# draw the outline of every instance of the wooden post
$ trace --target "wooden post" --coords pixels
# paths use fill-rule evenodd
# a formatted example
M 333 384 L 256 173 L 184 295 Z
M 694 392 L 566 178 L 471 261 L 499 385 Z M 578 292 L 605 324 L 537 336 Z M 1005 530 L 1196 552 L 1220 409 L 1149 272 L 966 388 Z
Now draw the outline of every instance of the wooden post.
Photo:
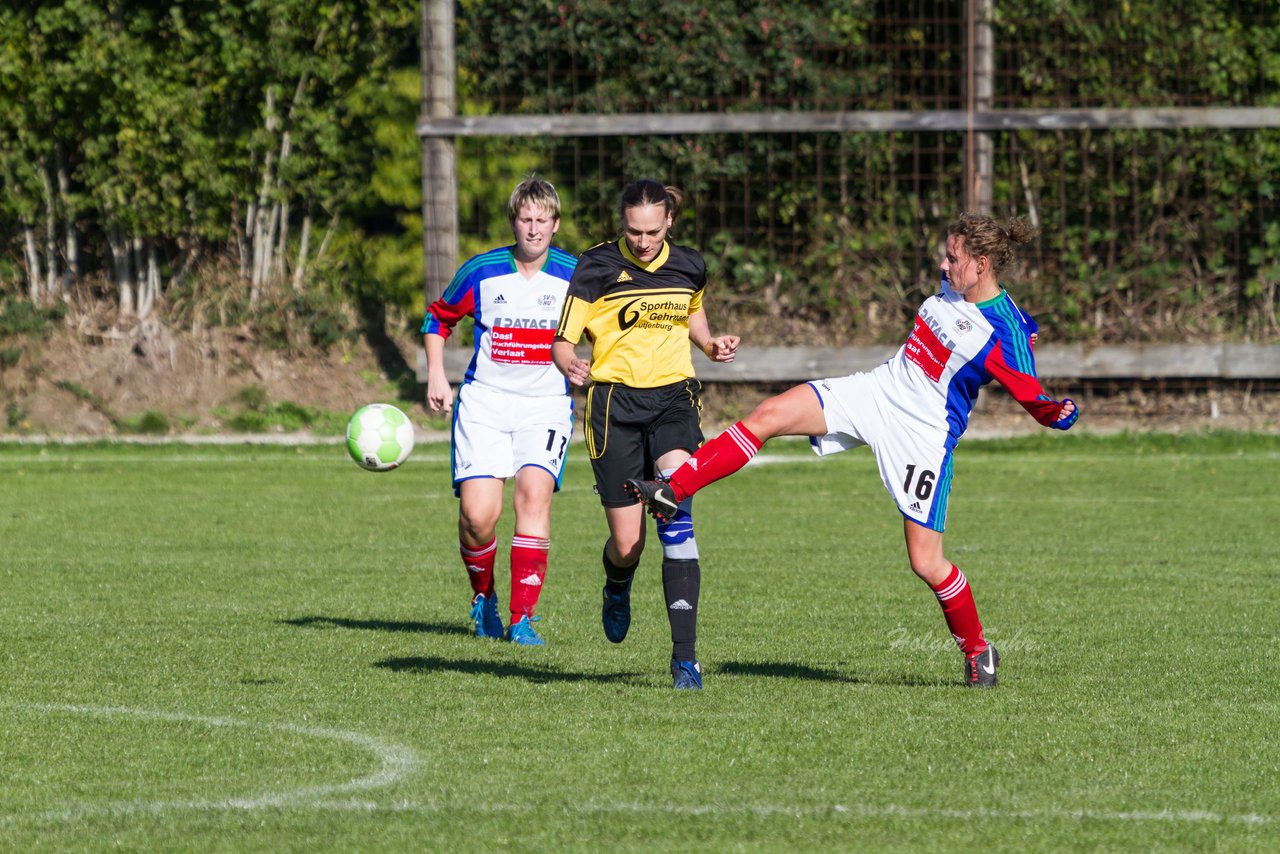
M 964 96 L 966 112 L 969 119 L 965 137 L 964 186 L 964 209 L 990 215 L 992 204 L 993 162 L 993 141 L 990 133 L 975 129 L 973 121 L 975 114 L 990 111 L 993 105 L 994 79 L 994 38 L 991 23 L 994 0 L 966 0 L 966 24 L 965 85 Z
M 425 136 L 421 141 L 422 167 L 424 257 L 424 294 L 427 305 L 443 294 L 457 268 L 457 236 L 458 232 L 455 139 L 447 136 Z M 424 120 L 455 117 L 454 0 L 421 0 L 421 51 L 422 89 L 421 112 Z

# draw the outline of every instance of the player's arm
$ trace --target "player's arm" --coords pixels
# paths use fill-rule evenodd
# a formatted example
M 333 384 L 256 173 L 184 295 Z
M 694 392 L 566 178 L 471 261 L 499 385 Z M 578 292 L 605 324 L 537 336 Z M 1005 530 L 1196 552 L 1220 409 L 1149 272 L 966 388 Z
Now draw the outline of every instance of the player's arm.
M 428 306 L 421 330 L 424 336 L 428 378 L 426 400 L 429 409 L 439 412 L 451 409 L 453 397 L 452 390 L 445 373 L 443 353 L 445 341 L 462 318 L 474 313 L 474 291 L 469 281 L 459 272 L 441 297 Z
M 585 386 L 590 374 L 591 361 L 577 358 L 574 343 L 558 335 L 553 341 L 551 350 L 552 360 L 556 367 L 568 380 L 571 385 L 578 387 Z
M 552 362 L 574 387 L 582 387 L 586 385 L 590 374 L 591 362 L 577 357 L 575 346 L 584 333 L 591 308 L 590 304 L 572 293 L 573 283 L 569 294 L 567 294 L 551 350 Z
M 452 389 L 445 372 L 443 353 L 445 337 L 437 333 L 426 333 L 424 337 L 427 365 L 427 383 L 426 396 L 429 409 L 436 412 L 447 411 L 452 408 L 453 398 Z
M 1069 397 L 1058 402 L 1047 395 L 1035 374 L 1034 360 L 1030 358 L 1029 351 L 1019 360 L 1026 369 L 1020 370 L 1009 364 L 1001 340 L 998 339 L 987 357 L 984 367 L 1041 425 L 1055 429 L 1068 430 L 1076 421 L 1080 412 L 1077 406 Z
M 740 337 L 731 335 L 712 336 L 705 310 L 699 308 L 689 315 L 689 337 L 692 344 L 714 362 L 732 362 L 736 356 L 736 351 L 740 342 Z

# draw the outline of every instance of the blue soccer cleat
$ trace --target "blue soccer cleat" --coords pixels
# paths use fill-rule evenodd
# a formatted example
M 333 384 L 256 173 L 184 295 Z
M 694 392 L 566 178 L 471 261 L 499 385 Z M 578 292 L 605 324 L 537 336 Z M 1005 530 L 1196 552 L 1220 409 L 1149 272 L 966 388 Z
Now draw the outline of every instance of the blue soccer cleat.
M 519 620 L 511 624 L 507 632 L 506 639 L 512 643 L 523 646 L 545 646 L 545 641 L 534 629 L 531 623 L 540 620 L 540 617 L 534 617 L 522 616 Z
M 607 584 L 603 589 L 602 618 L 602 624 L 605 636 L 612 643 L 621 643 L 625 638 L 628 632 L 631 620 L 630 601 L 630 593 L 631 581 L 628 581 L 625 589 L 618 592 L 612 592 Z
M 504 634 L 504 628 L 497 609 L 496 597 L 478 594 L 473 598 L 470 616 L 475 623 L 475 636 L 482 638 L 502 639 Z
M 670 667 L 674 683 L 674 688 L 681 690 L 702 690 L 703 688 L 700 665 L 696 660 L 690 661 L 679 661 L 673 658 Z

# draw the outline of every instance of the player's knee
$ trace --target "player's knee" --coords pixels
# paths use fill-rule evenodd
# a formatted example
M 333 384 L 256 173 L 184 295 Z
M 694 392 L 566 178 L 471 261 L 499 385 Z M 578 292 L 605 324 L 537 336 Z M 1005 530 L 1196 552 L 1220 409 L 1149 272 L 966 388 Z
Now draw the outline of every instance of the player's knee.
M 460 510 L 459 519 L 459 533 L 461 538 L 473 542 L 488 542 L 493 539 L 496 530 L 497 516 L 491 513 L 482 511 L 464 509 Z
M 783 425 L 789 414 L 788 408 L 779 395 L 763 400 L 742 422 L 752 434 L 762 441 L 781 433 Z
M 617 566 L 631 566 L 638 562 L 643 552 L 644 542 L 644 537 L 634 538 L 614 534 L 606 548 L 609 557 Z
M 911 569 L 920 579 L 931 586 L 936 586 L 946 580 L 951 570 L 951 562 L 943 558 L 929 560 L 921 559 L 911 559 Z

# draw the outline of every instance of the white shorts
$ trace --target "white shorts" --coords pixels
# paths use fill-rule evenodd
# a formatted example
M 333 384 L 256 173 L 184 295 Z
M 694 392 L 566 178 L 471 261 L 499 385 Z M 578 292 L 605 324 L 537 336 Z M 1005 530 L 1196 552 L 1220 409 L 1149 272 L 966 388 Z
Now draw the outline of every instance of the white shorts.
M 894 498 L 901 513 L 910 520 L 932 530 L 943 532 L 952 480 L 952 451 L 945 446 L 946 430 L 932 436 L 921 433 L 894 416 L 892 405 L 868 373 L 860 373 L 842 377 L 810 381 L 823 406 L 828 434 L 810 439 L 814 452 L 825 455 L 866 445 L 873 451 L 885 487 Z
M 560 489 L 567 449 L 573 434 L 573 401 L 568 395 L 526 397 L 496 390 L 473 383 L 464 383 L 459 390 L 453 416 L 451 449 L 455 495 L 462 481 L 475 478 L 509 478 L 526 465 L 545 469 L 556 481 L 556 490 Z

